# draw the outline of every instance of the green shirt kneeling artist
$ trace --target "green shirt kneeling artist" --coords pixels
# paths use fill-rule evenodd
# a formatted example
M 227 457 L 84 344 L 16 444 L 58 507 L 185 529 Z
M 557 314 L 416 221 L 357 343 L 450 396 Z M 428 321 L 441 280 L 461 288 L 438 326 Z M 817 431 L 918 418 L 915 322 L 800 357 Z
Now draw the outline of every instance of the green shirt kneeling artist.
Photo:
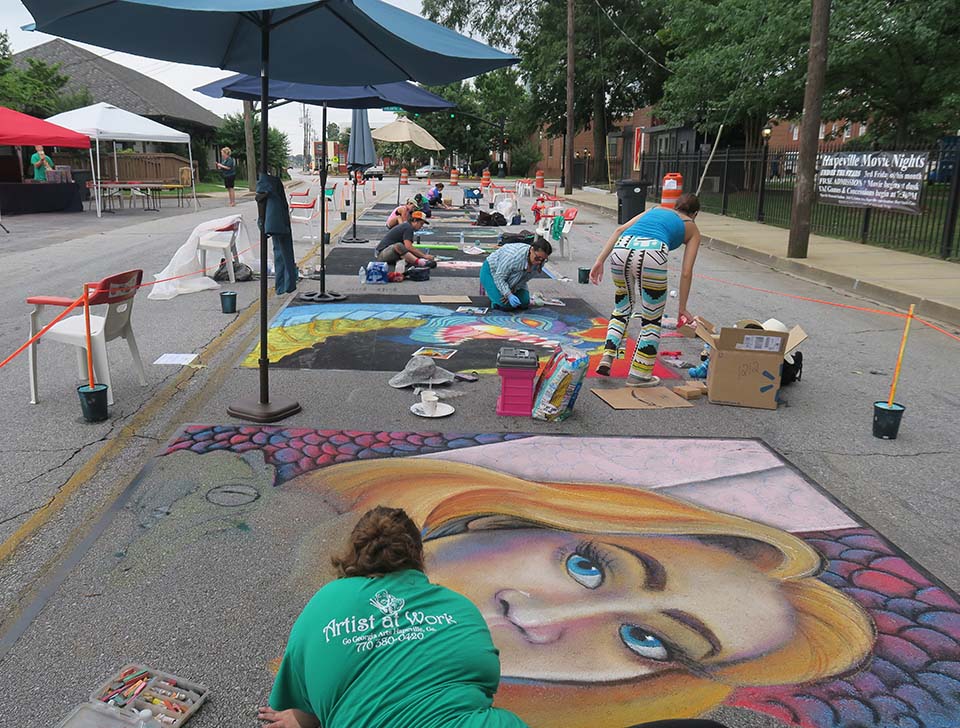
M 500 678 L 499 654 L 480 611 L 467 598 L 447 588 L 430 583 L 423 571 L 423 550 L 420 531 L 402 509 L 377 507 L 363 515 L 354 529 L 345 556 L 332 559 L 342 577 L 324 586 L 310 601 L 294 624 L 270 698 L 270 707 L 260 708 L 259 717 L 271 728 L 482 728 L 526 728 L 515 714 L 491 706 Z

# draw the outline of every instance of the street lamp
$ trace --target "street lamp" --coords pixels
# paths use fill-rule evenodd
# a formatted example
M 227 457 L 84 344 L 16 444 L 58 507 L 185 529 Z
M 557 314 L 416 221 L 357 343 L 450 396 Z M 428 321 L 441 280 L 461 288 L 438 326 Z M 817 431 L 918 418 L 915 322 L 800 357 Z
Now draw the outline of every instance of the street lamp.
M 772 127 L 768 122 L 761 131 L 762 143 L 761 177 L 759 183 L 759 189 L 757 201 L 756 219 L 759 223 L 764 221 L 764 203 L 767 174 L 768 153 L 769 149 L 769 142 L 772 132 Z

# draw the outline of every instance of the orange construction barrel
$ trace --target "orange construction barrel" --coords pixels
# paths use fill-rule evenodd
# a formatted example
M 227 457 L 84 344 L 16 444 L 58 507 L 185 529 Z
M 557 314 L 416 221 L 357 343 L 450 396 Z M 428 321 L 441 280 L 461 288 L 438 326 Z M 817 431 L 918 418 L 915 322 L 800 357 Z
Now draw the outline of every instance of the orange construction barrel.
M 455 167 L 451 169 L 450 178 L 450 186 L 457 186 L 459 181 L 459 170 Z
M 545 189 L 545 176 L 543 170 L 537 169 L 535 177 L 535 188 L 540 189 Z
M 400 170 L 400 176 L 399 185 L 405 185 L 409 184 L 408 180 L 408 176 L 409 172 L 405 167 Z
M 489 167 L 483 170 L 481 181 L 481 187 L 488 187 L 491 183 L 491 177 Z
M 673 208 L 681 195 L 683 190 L 683 176 L 679 173 L 667 173 L 663 179 L 662 188 L 661 207 Z

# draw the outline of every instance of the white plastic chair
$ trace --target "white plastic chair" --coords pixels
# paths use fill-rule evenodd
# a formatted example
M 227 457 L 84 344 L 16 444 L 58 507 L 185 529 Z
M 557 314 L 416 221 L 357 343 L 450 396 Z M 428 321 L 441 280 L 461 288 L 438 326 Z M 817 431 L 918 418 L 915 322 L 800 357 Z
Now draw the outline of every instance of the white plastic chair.
M 301 223 L 305 224 L 307 228 L 305 238 L 311 240 L 319 240 L 319 219 L 320 215 L 319 200 L 319 195 L 305 202 L 290 202 L 290 221 L 292 226 L 295 223 Z M 298 210 L 303 211 L 304 214 L 297 215 L 293 213 Z
M 212 251 L 217 255 L 217 260 L 224 259 L 231 263 L 227 268 L 230 283 L 236 283 L 233 262 L 234 261 L 239 265 L 241 261 L 237 249 L 236 242 L 241 222 L 238 218 L 237 222 L 201 234 L 197 243 L 200 262 L 200 266 L 206 276 L 212 277 L 214 275 L 207 273 L 206 257 L 207 251 Z
M 112 405 L 114 401 L 106 348 L 106 343 L 117 338 L 126 339 L 141 386 L 147 385 L 143 366 L 132 329 L 131 318 L 134 297 L 142 280 L 143 270 L 132 270 L 106 278 L 96 284 L 88 284 L 90 306 L 107 305 L 106 315 L 90 315 L 92 357 L 96 383 L 107 384 L 108 404 Z M 57 341 L 77 347 L 80 378 L 85 379 L 87 375 L 85 322 L 82 308 L 80 314 L 66 317 L 49 329 L 38 342 L 31 344 L 28 353 L 30 376 L 31 404 L 38 404 L 37 346 L 41 342 Z M 27 297 L 26 302 L 34 306 L 30 321 L 30 331 L 31 337 L 41 330 L 40 316 L 46 306 L 68 307 L 73 301 L 69 298 L 45 296 Z

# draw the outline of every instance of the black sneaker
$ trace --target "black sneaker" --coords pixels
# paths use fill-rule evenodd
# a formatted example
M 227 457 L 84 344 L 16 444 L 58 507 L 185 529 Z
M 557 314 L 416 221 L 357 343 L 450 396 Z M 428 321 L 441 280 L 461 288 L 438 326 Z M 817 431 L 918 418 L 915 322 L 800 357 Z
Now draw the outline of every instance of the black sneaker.
M 426 265 L 426 267 L 431 269 L 437 267 L 437 261 L 428 259 Z

